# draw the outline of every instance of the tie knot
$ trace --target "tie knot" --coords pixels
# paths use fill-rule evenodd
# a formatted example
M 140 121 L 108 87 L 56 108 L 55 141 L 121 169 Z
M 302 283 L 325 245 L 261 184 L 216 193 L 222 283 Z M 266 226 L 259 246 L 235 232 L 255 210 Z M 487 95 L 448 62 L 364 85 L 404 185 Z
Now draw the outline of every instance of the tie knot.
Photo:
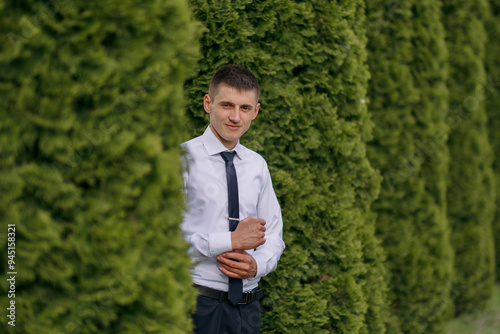
M 223 159 L 226 163 L 232 161 L 233 161 L 234 157 L 236 153 L 236 152 L 232 151 L 234 152 L 222 152 L 220 153 Z

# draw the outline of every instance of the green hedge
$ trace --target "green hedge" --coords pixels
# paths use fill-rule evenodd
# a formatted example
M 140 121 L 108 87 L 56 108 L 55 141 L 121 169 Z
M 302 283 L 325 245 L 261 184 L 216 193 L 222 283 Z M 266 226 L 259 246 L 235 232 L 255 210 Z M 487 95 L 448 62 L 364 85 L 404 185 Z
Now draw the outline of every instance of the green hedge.
M 202 132 L 209 121 L 201 103 L 213 72 L 223 64 L 236 63 L 249 67 L 259 78 L 262 90 L 260 114 L 241 142 L 266 157 L 283 212 L 286 248 L 276 271 L 261 281 L 266 293 L 262 303 L 263 333 L 444 333 L 454 300 L 457 314 L 482 308 L 492 292 L 494 277 L 494 249 L 492 223 L 499 244 L 500 220 L 494 192 L 500 192 L 493 173 L 500 175 L 499 159 L 492 161 L 500 146 L 497 131 L 500 125 L 499 72 L 500 1 L 424 0 L 418 2 L 297 0 L 187 1 L 162 0 L 113 2 L 52 0 L 48 1 L 1 1 L 0 84 L 0 249 L 6 250 L 7 224 L 16 224 L 16 328 L 6 324 L 10 319 L 2 315 L 0 324 L 11 332 L 53 333 L 190 333 L 195 294 L 188 272 L 190 261 L 179 228 L 183 206 L 179 143 Z M 0 282 L 0 305 L 6 310 L 8 282 Z M 0 263 L 2 272 L 10 271 L 5 257 Z M 197 51 L 201 35 L 202 58 Z
M 488 1 L 444 0 L 443 5 L 444 21 L 446 29 L 446 41 L 449 51 L 450 75 L 448 81 L 450 93 L 450 108 L 446 115 L 451 130 L 448 142 L 450 153 L 450 171 L 447 202 L 449 219 L 452 229 L 451 239 L 455 254 L 456 295 L 455 304 L 457 314 L 469 312 L 483 308 L 493 292 L 494 282 L 494 250 L 492 229 L 495 201 L 494 177 L 492 169 L 493 152 L 489 143 L 484 97 L 485 91 L 484 82 L 486 75 L 484 66 L 487 37 L 484 24 L 489 12 Z
M 500 1 L 496 0 L 489 1 L 492 15 L 489 18 L 486 25 L 488 36 L 488 40 L 486 48 L 486 66 L 485 77 L 481 79 L 484 87 L 484 95 L 488 117 L 488 123 L 489 135 L 494 158 L 493 167 L 496 180 L 496 213 L 493 221 L 494 243 L 496 247 L 495 251 L 496 265 L 496 280 L 500 282 L 500 185 L 500 159 L 498 155 L 500 151 L 500 136 L 498 132 L 500 128 L 500 59 L 498 56 L 500 53 Z
M 263 333 L 384 333 L 388 312 L 382 251 L 374 235 L 374 217 L 368 209 L 379 191 L 380 176 L 370 166 L 365 155 L 365 142 L 370 138 L 371 128 L 364 99 L 368 77 L 366 63 L 363 1 L 340 2 L 322 1 L 264 1 L 212 2 L 191 0 L 195 17 L 207 27 L 202 40 L 203 56 L 198 65 L 199 74 L 186 85 L 191 105 L 189 111 L 193 135 L 199 134 L 209 123 L 202 108 L 202 97 L 206 93 L 210 77 L 219 66 L 228 63 L 237 63 L 249 67 L 259 78 L 262 90 L 260 114 L 241 142 L 263 155 L 268 162 L 284 216 L 284 239 L 287 246 L 276 271 L 264 279 L 265 298 L 263 304 Z
M 128 0 L 116 1 L 0 1 L 2 39 L 0 43 L 0 212 L 3 234 L 7 231 L 7 224 L 16 224 L 16 327 L 7 325 L 6 308 L 8 304 L 6 279 L 2 279 L 0 301 L 3 311 L 0 323 L 7 331 L 15 333 L 188 333 L 192 327 L 189 313 L 194 307 L 195 292 L 189 283 L 187 247 L 178 228 L 183 206 L 178 145 L 186 136 L 182 85 L 197 56 L 196 26 L 191 22 L 187 6 L 184 2 L 167 0 L 142 2 Z M 0 243 L 2 254 L 6 254 L 6 238 L 2 237 Z M 6 258 L 2 256 L 0 270 L 6 273 Z
M 447 129 L 444 117 L 447 107 L 448 92 L 446 87 L 447 69 L 447 52 L 444 41 L 444 33 L 439 2 L 434 0 L 395 3 L 387 0 L 367 1 L 369 66 L 372 79 L 369 86 L 370 110 L 375 125 L 374 138 L 368 149 L 369 156 L 375 167 L 379 168 L 384 178 L 380 195 L 373 208 L 377 215 L 377 231 L 382 239 L 387 255 L 386 265 L 390 273 L 390 296 L 393 314 L 396 318 L 390 332 L 415 333 L 445 333 L 447 321 L 452 315 L 450 296 L 453 281 L 452 270 L 452 251 L 449 239 L 449 227 L 446 215 L 446 186 L 449 155 L 446 145 Z

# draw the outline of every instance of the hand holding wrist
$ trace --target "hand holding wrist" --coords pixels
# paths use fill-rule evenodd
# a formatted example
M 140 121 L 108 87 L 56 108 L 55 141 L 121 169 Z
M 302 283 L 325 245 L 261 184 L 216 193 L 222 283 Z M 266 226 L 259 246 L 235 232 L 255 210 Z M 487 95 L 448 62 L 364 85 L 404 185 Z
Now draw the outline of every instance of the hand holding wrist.
M 219 270 L 224 274 L 229 277 L 243 279 L 252 278 L 256 276 L 257 272 L 257 264 L 255 259 L 249 254 L 245 251 L 241 250 L 237 250 L 239 251 L 226 252 L 218 256 L 217 255 L 217 260 L 220 265 Z
M 231 242 L 233 250 L 246 250 L 253 249 L 265 243 L 265 220 L 251 217 L 247 217 L 239 222 L 238 226 L 235 231 L 231 232 Z

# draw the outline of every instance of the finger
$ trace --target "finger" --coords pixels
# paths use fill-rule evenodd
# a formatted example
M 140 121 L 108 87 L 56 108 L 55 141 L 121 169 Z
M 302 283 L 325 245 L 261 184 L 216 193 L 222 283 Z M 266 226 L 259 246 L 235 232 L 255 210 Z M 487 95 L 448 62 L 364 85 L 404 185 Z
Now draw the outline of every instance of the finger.
M 219 269 L 223 274 L 229 277 L 236 278 L 244 279 L 243 278 L 243 276 L 232 272 L 228 270 L 221 266 Z
M 222 253 L 220 256 L 231 259 L 240 260 L 241 260 L 241 257 L 244 256 L 249 255 L 246 251 L 242 250 L 233 250 L 235 251 L 230 251 Z
M 239 253 L 245 255 L 250 256 L 250 254 L 245 250 L 235 250 L 231 252 Z
M 241 278 L 240 275 L 234 273 L 221 266 L 222 267 L 219 267 L 220 272 L 229 277 L 236 278 Z
M 236 252 L 232 252 L 228 253 L 225 253 L 218 257 L 218 261 L 222 263 L 225 263 L 229 265 L 235 265 L 242 262 L 246 263 L 250 263 L 251 259 L 249 255 Z
M 228 271 L 232 272 L 232 273 L 240 275 L 244 275 L 247 274 L 250 267 L 249 265 L 244 268 L 237 268 L 223 264 L 219 265 L 224 268 Z
M 239 268 L 239 262 L 221 257 L 219 258 L 218 259 L 218 263 L 222 265 L 229 266 L 227 267 Z
M 251 262 L 252 258 L 250 254 L 244 250 L 238 250 L 229 252 L 223 254 L 224 257 L 227 258 L 239 261 L 240 262 L 244 262 L 248 263 Z

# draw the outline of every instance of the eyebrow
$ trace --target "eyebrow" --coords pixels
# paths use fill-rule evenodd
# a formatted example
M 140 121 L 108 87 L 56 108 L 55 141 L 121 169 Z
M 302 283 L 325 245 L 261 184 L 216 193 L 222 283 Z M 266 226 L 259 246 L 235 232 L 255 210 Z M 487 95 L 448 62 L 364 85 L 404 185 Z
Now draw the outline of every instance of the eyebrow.
M 236 105 L 232 102 L 228 101 L 220 101 L 219 104 L 228 104 L 232 106 Z M 249 104 L 244 104 L 240 106 L 243 107 L 248 107 L 253 109 L 254 107 L 253 105 Z

